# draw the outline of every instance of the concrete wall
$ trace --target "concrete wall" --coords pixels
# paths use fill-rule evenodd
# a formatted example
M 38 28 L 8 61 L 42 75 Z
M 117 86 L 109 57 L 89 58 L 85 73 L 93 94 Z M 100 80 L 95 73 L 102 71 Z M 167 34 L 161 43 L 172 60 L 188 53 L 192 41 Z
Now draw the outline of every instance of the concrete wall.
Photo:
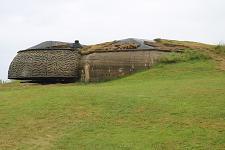
M 131 74 L 137 71 L 143 70 L 151 68 L 152 65 L 157 62 L 161 56 L 167 53 L 168 52 L 152 51 L 129 51 L 125 52 L 115 52 L 95 53 L 91 54 L 82 56 L 80 64 L 80 69 L 81 81 L 90 82 L 95 81 L 93 82 L 100 81 L 109 80 L 114 78 L 121 77 L 126 75 Z

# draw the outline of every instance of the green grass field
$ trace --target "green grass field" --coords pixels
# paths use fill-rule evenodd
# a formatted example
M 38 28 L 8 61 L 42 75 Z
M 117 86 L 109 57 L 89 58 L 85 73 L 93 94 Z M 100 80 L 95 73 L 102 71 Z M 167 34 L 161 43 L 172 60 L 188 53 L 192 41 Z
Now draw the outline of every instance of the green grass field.
M 168 65 L 164 64 L 155 66 L 153 69 L 124 78 L 108 82 L 92 84 L 85 84 L 81 83 L 67 84 L 37 85 L 13 83 L 0 85 L 0 149 L 91 149 L 89 150 L 98 149 L 225 149 L 225 72 L 217 69 L 214 61 L 210 60 L 205 60 L 197 61 L 192 61 L 184 62 Z

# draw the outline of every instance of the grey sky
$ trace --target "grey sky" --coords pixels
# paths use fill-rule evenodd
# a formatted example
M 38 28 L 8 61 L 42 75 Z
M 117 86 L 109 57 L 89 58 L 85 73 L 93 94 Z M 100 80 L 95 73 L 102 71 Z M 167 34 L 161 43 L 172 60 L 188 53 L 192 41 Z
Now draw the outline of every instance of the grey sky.
M 0 0 L 0 79 L 6 79 L 9 64 L 18 50 L 27 48 L 46 40 L 55 40 L 68 42 L 72 42 L 78 38 L 82 44 L 90 44 L 131 37 L 148 39 L 159 38 L 163 38 L 183 40 L 189 40 L 210 43 L 217 43 L 225 41 L 225 0 Z

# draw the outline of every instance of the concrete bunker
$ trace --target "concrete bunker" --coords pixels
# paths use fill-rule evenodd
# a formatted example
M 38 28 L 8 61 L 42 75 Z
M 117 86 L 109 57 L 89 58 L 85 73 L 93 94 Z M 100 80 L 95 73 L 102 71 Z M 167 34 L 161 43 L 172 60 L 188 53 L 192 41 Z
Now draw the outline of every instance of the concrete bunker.
M 86 82 L 92 82 L 108 80 L 123 76 L 128 75 L 141 70 L 149 69 L 154 64 L 164 55 L 172 51 L 164 47 L 160 47 L 158 44 L 153 41 L 149 41 L 138 39 L 125 39 L 123 40 L 115 41 L 103 43 L 95 45 L 81 45 L 77 40 L 73 43 L 50 41 L 44 42 L 28 49 L 19 51 L 15 58 L 13 60 L 9 68 L 8 75 L 8 79 L 27 80 L 53 80 L 57 81 L 66 80 L 72 80 L 70 81 L 80 80 Z

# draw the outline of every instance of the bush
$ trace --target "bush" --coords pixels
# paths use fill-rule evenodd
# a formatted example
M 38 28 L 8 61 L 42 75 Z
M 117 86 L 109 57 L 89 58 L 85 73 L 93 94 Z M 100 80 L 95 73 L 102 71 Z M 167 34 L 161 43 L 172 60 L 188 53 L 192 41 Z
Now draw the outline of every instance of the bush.
M 211 58 L 205 54 L 202 53 L 196 50 L 185 50 L 184 52 L 176 53 L 178 52 L 173 52 L 167 55 L 166 56 L 161 58 L 160 62 L 163 63 L 167 64 L 170 63 L 184 62 L 188 61 L 197 60 L 205 60 Z
M 220 54 L 224 54 L 225 56 L 225 44 L 218 44 L 215 48 L 215 52 Z
M 161 38 L 157 38 L 153 40 L 156 42 L 161 42 L 163 40 Z

